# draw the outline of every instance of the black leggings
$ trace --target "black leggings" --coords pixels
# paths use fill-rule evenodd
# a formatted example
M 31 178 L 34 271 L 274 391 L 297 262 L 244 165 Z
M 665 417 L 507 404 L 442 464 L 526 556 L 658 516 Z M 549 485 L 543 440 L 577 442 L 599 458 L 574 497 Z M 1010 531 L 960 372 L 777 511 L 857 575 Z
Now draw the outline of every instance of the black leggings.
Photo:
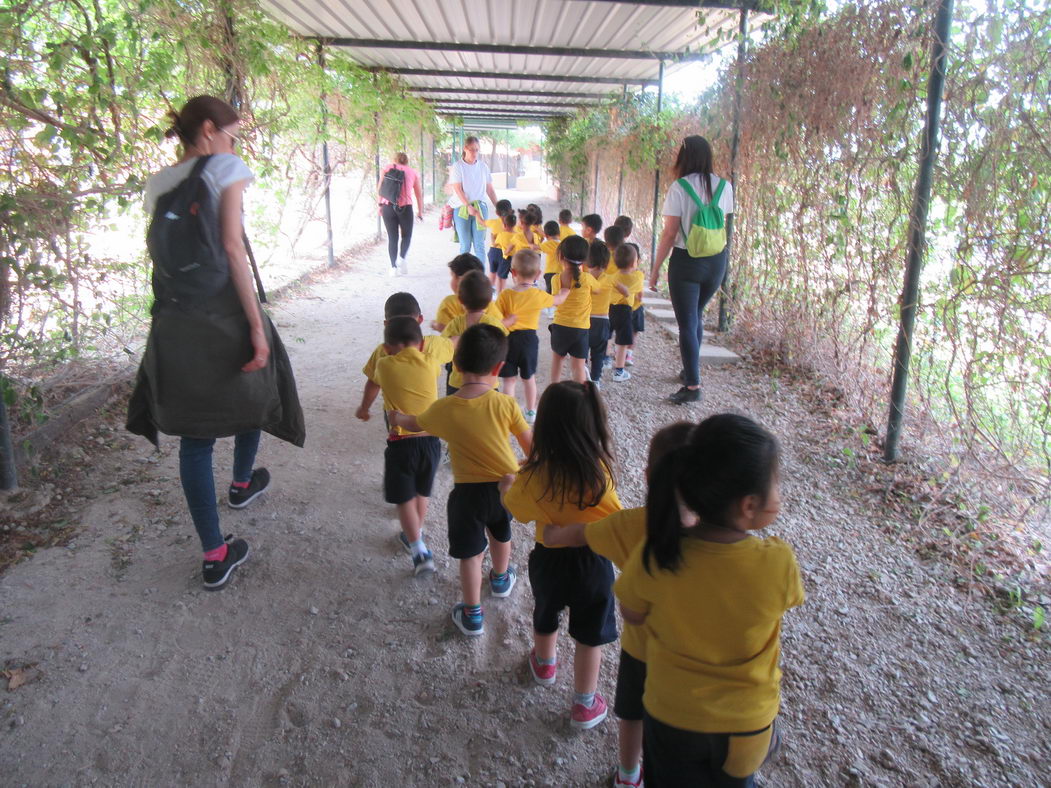
M 406 256 L 411 240 L 414 218 L 411 204 L 403 206 L 396 206 L 384 203 L 381 207 L 381 214 L 388 236 L 388 250 L 392 268 L 396 265 L 396 258 Z M 399 256 L 399 229 L 401 235 Z

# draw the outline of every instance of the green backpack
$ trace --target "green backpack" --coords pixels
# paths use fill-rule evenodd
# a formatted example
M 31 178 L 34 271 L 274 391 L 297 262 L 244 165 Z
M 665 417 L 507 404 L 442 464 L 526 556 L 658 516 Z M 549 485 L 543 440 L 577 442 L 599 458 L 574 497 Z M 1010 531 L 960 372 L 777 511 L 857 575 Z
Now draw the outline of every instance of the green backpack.
M 692 257 L 707 257 L 720 253 L 726 247 L 726 235 L 724 215 L 719 203 L 726 181 L 720 178 L 710 203 L 705 205 L 685 177 L 677 181 L 696 204 L 697 209 L 693 216 L 688 234 L 684 228 L 679 226 L 685 240 L 688 254 Z

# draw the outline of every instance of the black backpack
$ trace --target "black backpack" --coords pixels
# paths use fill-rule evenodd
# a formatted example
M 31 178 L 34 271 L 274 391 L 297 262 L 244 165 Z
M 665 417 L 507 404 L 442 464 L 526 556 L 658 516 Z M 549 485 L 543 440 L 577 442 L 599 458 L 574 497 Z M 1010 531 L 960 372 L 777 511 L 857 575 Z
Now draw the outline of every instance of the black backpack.
M 221 239 L 217 200 L 202 177 L 203 171 L 211 156 L 200 156 L 188 176 L 172 190 L 158 197 L 147 235 L 147 246 L 153 262 L 152 284 L 155 297 L 158 301 L 172 301 L 185 304 L 202 302 L 219 293 L 229 281 L 229 261 Z
M 404 171 L 393 166 L 383 174 L 379 192 L 381 197 L 396 206 L 399 201 L 405 181 L 405 175 Z

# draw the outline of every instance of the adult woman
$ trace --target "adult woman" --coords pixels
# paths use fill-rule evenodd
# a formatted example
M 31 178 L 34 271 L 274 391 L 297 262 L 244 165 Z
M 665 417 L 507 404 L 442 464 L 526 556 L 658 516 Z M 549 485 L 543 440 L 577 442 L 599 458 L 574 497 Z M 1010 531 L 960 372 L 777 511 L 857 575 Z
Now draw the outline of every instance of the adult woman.
M 486 260 L 485 237 L 486 229 L 483 223 L 488 217 L 488 205 L 486 197 L 495 205 L 497 198 L 488 166 L 479 159 L 480 144 L 477 137 L 471 136 L 465 138 L 461 160 L 454 162 L 450 175 L 450 184 L 453 190 L 453 202 L 459 201 L 459 208 L 454 210 L 455 227 L 460 243 L 460 254 L 472 252 L 480 260 Z
M 659 278 L 660 268 L 671 251 L 668 278 L 670 296 L 679 331 L 679 344 L 682 361 L 682 387 L 668 399 L 677 404 L 700 401 L 699 353 L 703 335 L 703 313 L 706 305 L 721 285 L 727 266 L 727 249 L 707 257 L 692 258 L 686 250 L 686 233 L 698 205 L 677 180 L 668 190 L 663 209 L 663 228 L 649 279 L 650 288 L 655 289 Z M 712 154 L 710 144 L 702 136 L 692 135 L 684 139 L 673 168 L 676 179 L 685 179 L 705 204 L 710 203 L 721 179 L 712 172 Z M 726 181 L 718 203 L 726 216 L 733 213 L 733 189 Z
M 203 579 L 206 590 L 224 588 L 233 570 L 248 557 L 248 544 L 242 539 L 223 537 L 220 530 L 212 465 L 212 448 L 217 437 L 235 436 L 233 479 L 227 497 L 232 508 L 243 508 L 269 486 L 267 469 L 253 467 L 262 429 L 301 447 L 304 437 L 303 419 L 288 358 L 280 339 L 257 301 L 242 228 L 243 191 L 254 177 L 234 151 L 238 138 L 239 118 L 231 106 L 212 96 L 197 96 L 172 116 L 173 125 L 166 136 L 178 136 L 183 146 L 179 162 L 154 174 L 146 183 L 145 206 L 154 221 L 151 225 L 151 254 L 154 258 L 154 300 L 150 332 L 129 406 L 127 429 L 158 444 L 158 432 L 180 436 L 179 467 L 184 494 L 204 552 Z M 169 207 L 155 212 L 157 203 L 188 179 L 200 186 L 188 213 L 200 218 L 190 227 L 175 226 L 166 245 L 155 246 L 157 223 L 181 219 Z M 184 241 L 212 234 L 218 241 L 210 259 L 195 253 L 194 264 L 166 268 L 158 263 L 168 249 L 177 258 Z M 199 260 L 215 263 L 216 283 L 208 288 L 193 273 Z
M 388 237 L 388 249 L 391 266 L 388 272 L 392 277 L 396 273 L 407 276 L 408 270 L 406 257 L 410 245 L 413 228 L 412 195 L 415 195 L 417 206 L 416 217 L 423 221 L 423 197 L 421 180 L 416 170 L 408 166 L 408 155 L 400 151 L 383 171 L 377 186 L 381 215 Z M 382 196 L 382 187 L 384 180 L 393 169 L 402 172 L 400 193 L 395 203 Z

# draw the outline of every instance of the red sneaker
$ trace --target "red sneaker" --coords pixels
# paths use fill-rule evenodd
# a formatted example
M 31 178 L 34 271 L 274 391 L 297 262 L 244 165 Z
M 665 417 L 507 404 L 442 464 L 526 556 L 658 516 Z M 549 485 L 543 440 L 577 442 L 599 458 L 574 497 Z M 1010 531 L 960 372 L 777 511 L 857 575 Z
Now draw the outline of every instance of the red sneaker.
M 581 730 L 589 729 L 598 725 L 606 718 L 608 711 L 607 704 L 601 694 L 596 693 L 593 704 L 590 708 L 578 703 L 573 705 L 571 712 L 571 718 L 570 723 L 573 728 Z
M 612 782 L 614 788 L 644 788 L 644 782 L 641 767 L 637 782 L 628 782 L 621 777 L 619 769 L 616 769 L 614 773 L 613 784 Z
M 536 683 L 543 686 L 549 686 L 555 683 L 557 676 L 557 664 L 545 665 L 539 664 L 536 658 L 535 649 L 530 651 L 529 660 L 529 664 L 531 672 Z

